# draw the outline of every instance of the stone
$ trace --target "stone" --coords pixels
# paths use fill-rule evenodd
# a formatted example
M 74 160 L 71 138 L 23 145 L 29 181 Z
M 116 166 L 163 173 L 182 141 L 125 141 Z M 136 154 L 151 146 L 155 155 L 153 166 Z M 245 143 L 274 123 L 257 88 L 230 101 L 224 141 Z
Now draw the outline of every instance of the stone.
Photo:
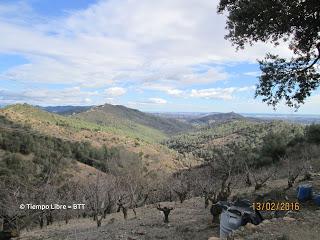
M 254 230 L 258 227 L 257 226 L 251 223 L 249 223 L 245 225 L 245 228 L 249 230 Z
M 277 218 L 271 218 L 270 221 L 273 222 L 278 222 L 280 220 Z
M 296 221 L 296 219 L 291 217 L 283 217 L 283 220 L 289 222 Z
M 220 238 L 218 237 L 211 237 L 207 240 L 220 240 Z
M 138 230 L 133 230 L 132 233 L 138 235 L 145 235 L 146 233 L 147 232 L 141 229 L 136 229 Z
M 138 239 L 130 236 L 126 239 L 129 240 L 136 240 Z

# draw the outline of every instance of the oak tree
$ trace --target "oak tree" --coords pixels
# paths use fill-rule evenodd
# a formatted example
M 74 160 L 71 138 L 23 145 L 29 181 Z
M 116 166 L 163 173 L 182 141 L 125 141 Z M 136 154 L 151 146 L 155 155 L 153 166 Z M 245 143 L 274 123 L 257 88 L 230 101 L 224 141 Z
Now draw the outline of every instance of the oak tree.
M 320 73 L 319 69 L 320 55 L 320 4 L 319 0 L 220 0 L 218 8 L 218 13 L 227 13 L 227 19 L 226 28 L 229 32 L 225 37 L 231 41 L 238 48 L 244 48 L 247 43 L 251 45 L 260 41 L 273 43 L 275 46 L 288 43 L 293 56 L 289 59 L 269 53 L 266 54 L 265 58 L 259 61 L 261 72 L 256 90 L 256 97 L 261 96 L 264 102 L 275 107 L 283 101 L 289 106 L 297 109 L 311 94 L 315 90 L 319 87 L 320 81 Z

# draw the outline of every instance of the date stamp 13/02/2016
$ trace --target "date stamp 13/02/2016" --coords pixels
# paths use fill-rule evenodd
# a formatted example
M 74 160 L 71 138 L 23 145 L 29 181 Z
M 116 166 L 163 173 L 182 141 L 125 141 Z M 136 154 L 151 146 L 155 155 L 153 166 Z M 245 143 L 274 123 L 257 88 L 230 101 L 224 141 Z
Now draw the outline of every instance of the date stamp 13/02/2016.
M 299 211 L 301 206 L 299 202 L 254 202 L 252 205 L 253 209 L 259 211 Z

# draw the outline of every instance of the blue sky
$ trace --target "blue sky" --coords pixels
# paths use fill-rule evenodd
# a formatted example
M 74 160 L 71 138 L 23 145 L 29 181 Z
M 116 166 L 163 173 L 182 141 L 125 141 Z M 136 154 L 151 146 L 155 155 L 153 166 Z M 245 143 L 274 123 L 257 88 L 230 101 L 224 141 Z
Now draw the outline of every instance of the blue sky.
M 99 1 L 87 0 L 1 0 L 0 5 L 0 104 L 27 103 L 41 105 L 93 105 L 107 103 L 120 104 L 146 111 L 237 112 L 270 113 L 274 111 L 259 100 L 253 98 L 259 69 L 255 59 L 262 58 L 267 51 L 289 57 L 289 52 L 286 46 L 274 47 L 268 44 L 260 43 L 237 52 L 225 38 L 225 17 L 216 14 L 217 0 L 164 0 L 160 1 L 140 0 L 103 0 Z M 319 114 L 320 95 L 318 90 L 308 99 L 306 104 L 300 108 L 299 113 Z M 278 108 L 277 113 L 290 113 L 294 111 L 282 105 Z

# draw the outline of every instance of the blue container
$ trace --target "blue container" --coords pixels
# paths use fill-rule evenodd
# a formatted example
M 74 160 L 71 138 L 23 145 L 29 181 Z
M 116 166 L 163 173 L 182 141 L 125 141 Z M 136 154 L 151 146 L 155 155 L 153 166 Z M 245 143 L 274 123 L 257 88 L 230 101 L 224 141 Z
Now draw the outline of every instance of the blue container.
M 314 201 L 317 206 L 320 206 L 320 194 L 318 194 L 314 196 Z
M 312 198 L 312 185 L 308 184 L 304 184 L 306 185 L 300 185 L 297 190 L 297 196 L 298 200 L 303 202 L 304 201 L 311 200 Z

